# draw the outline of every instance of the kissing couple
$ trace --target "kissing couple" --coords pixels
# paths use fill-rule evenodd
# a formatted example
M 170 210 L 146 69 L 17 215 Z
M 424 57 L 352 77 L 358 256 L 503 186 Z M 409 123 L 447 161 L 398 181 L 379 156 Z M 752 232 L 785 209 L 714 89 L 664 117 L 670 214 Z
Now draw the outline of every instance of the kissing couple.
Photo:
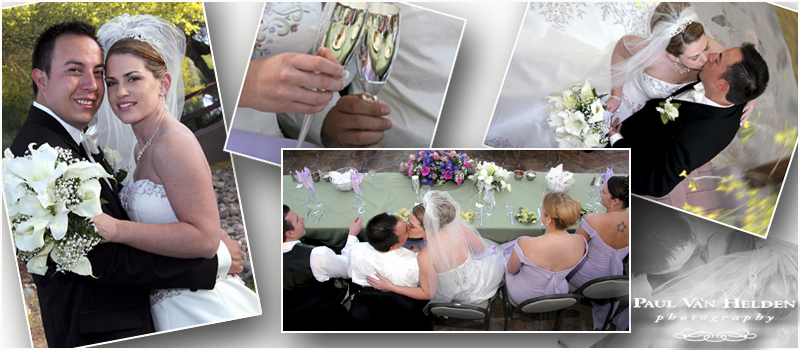
M 242 253 L 238 242 L 231 239 L 221 230 L 211 171 L 199 143 L 192 132 L 180 122 L 184 101 L 181 67 L 186 46 L 186 35 L 171 23 L 155 16 L 123 14 L 103 24 L 96 36 L 94 26 L 79 21 L 56 24 L 45 30 L 38 38 L 32 57 L 35 100 L 10 149 L 16 157 L 23 156 L 27 150 L 47 144 L 68 151 L 74 159 L 100 164 L 107 169 L 104 151 L 119 150 L 124 166 L 133 177 L 121 189 L 108 179 L 100 181 L 103 213 L 91 219 L 104 240 L 88 253 L 92 276 L 56 271 L 56 263 L 49 258 L 46 274 L 31 274 L 37 288 L 46 338 L 50 347 L 74 347 L 207 323 L 257 315 L 261 312 L 258 296 L 235 275 L 242 270 Z M 83 132 L 96 114 L 99 139 Z M 107 87 L 107 103 L 102 102 Z

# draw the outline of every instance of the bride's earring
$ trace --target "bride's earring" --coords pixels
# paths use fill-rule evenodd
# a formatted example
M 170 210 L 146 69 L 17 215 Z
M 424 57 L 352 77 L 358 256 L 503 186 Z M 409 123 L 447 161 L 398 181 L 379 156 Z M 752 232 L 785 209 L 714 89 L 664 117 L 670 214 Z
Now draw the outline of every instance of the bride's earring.
M 673 61 L 674 65 L 674 70 L 679 73 L 682 74 L 688 73 L 690 70 L 690 68 L 681 69 L 678 65 L 678 61 Z
M 167 105 L 166 98 L 164 98 L 164 105 L 165 109 L 168 109 Z M 161 97 L 164 97 L 165 95 L 162 91 L 160 94 Z

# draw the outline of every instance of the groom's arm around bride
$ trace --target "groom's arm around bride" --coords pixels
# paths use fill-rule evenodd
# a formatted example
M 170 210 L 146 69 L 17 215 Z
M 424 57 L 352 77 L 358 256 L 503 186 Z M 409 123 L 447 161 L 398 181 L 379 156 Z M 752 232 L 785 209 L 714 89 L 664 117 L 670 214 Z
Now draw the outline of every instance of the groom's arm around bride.
M 687 174 L 707 163 L 728 146 L 734 138 L 739 128 L 740 118 L 746 103 L 762 94 L 766 88 L 769 77 L 766 63 L 751 43 L 745 43 L 741 48 L 737 47 L 709 56 L 709 61 L 699 73 L 700 82 L 683 87 L 671 96 L 671 103 L 681 105 L 677 108 L 678 116 L 672 120 L 662 121 L 661 113 L 655 107 L 663 107 L 667 100 L 651 100 L 641 109 L 625 121 L 621 126 L 610 132 L 612 148 L 632 148 L 632 191 L 637 194 L 661 197 L 672 191 Z

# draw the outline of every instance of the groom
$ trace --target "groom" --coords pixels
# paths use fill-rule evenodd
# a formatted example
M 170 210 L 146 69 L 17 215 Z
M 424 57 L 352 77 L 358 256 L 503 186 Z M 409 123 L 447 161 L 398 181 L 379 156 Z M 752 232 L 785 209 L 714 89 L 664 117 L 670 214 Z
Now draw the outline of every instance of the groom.
M 710 54 L 708 62 L 699 73 L 700 82 L 688 85 L 674 93 L 672 103 L 679 103 L 678 117 L 664 124 L 656 107 L 666 100 L 661 99 L 648 101 L 645 106 L 621 124 L 614 122 L 609 133 L 612 148 L 632 148 L 632 191 L 636 194 L 663 197 L 669 193 L 692 171 L 707 163 L 724 149 L 736 136 L 744 106 L 747 102 L 756 98 L 764 92 L 769 78 L 767 64 L 751 43 L 746 43 L 739 47 L 732 48 L 718 54 Z
M 212 289 L 218 273 L 239 272 L 242 257 L 238 245 L 225 241 L 227 249 L 218 250 L 219 255 L 211 259 L 176 259 L 150 254 L 125 245 L 113 243 L 100 243 L 88 254 L 94 277 L 58 272 L 51 259 L 45 276 L 32 275 L 37 288 L 43 325 L 49 347 L 72 347 L 92 344 L 155 332 L 150 312 L 149 289 L 181 288 Z M 69 22 L 55 25 L 44 31 L 38 38 L 32 57 L 32 78 L 36 98 L 23 125 L 11 145 L 11 150 L 15 156 L 22 156 L 30 143 L 35 143 L 37 148 L 45 143 L 71 151 L 74 158 L 103 163 L 103 154 L 93 156 L 87 152 L 82 131 L 91 120 L 102 102 L 104 94 L 104 68 L 102 51 L 96 39 L 94 27 L 83 22 Z M 104 181 L 100 181 L 102 188 L 103 212 L 118 219 L 128 220 L 117 193 Z M 232 256 L 235 264 L 230 267 Z

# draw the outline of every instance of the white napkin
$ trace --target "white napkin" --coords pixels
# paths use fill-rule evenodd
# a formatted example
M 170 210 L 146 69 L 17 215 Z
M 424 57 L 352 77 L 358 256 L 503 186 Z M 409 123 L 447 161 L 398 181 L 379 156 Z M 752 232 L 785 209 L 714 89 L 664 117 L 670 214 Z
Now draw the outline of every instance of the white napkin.
M 567 186 L 572 185 L 575 181 L 573 177 L 573 173 L 567 171 L 563 171 L 563 164 L 559 164 L 556 168 L 551 168 L 546 175 L 548 181 L 557 185 L 562 186 Z

